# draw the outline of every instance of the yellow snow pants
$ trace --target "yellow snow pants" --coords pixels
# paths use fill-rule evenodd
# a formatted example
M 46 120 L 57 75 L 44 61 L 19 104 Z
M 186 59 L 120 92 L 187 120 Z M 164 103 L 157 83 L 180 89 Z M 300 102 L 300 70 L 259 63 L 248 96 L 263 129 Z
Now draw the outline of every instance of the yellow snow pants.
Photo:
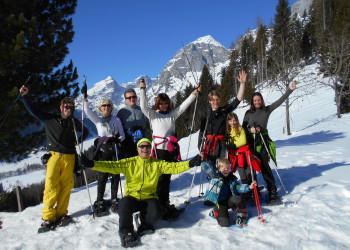
M 75 162 L 75 154 L 63 154 L 56 152 L 50 152 L 51 156 L 49 159 L 47 166 L 45 182 L 45 186 L 43 198 L 44 207 L 42 210 L 42 219 L 49 221 L 55 221 L 59 217 L 68 213 L 68 207 L 70 198 L 71 190 L 74 186 L 74 178 L 73 173 Z

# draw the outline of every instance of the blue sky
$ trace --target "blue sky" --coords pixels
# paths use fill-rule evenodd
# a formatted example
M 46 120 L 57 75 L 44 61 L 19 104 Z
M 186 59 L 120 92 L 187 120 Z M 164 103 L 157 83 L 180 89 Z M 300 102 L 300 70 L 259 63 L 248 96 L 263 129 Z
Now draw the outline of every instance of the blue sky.
M 66 58 L 66 62 L 71 59 L 78 70 L 80 84 L 83 80 L 83 75 L 87 76 L 88 88 L 111 75 L 119 83 L 125 83 L 133 80 L 142 74 L 146 74 L 151 77 L 157 77 L 167 63 L 181 47 L 203 36 L 210 35 L 227 48 L 240 36 L 244 34 L 247 30 L 256 28 L 257 18 L 261 18 L 264 24 L 270 24 L 274 19 L 275 11 L 278 0 L 170 0 L 79 0 L 76 12 L 73 16 L 73 21 L 75 34 L 74 41 L 69 46 L 70 52 Z M 290 6 L 297 0 L 289 0 Z

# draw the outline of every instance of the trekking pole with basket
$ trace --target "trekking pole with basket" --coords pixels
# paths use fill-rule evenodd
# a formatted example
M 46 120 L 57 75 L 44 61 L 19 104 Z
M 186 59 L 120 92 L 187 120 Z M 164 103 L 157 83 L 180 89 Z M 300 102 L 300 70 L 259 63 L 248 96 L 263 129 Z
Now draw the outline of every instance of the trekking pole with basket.
M 254 194 L 254 198 L 258 215 L 258 220 L 259 220 L 264 223 L 267 221 L 263 218 L 263 214 L 261 205 L 259 196 L 258 191 L 256 186 L 253 187 Z M 255 181 L 256 181 L 254 177 L 253 168 L 251 161 L 250 154 L 248 156 L 250 171 L 253 183 Z
M 265 148 L 267 152 L 270 159 L 272 159 L 273 164 L 277 175 L 282 186 L 286 194 L 287 192 L 288 194 L 288 192 L 285 187 L 281 178 L 278 172 L 276 163 L 275 162 L 271 156 L 270 152 L 269 151 L 265 141 L 261 133 L 259 133 L 260 135 L 260 137 Z
M 75 123 L 73 115 L 72 118 L 73 127 L 77 143 L 79 155 L 81 155 L 83 152 L 83 141 L 84 123 L 84 105 L 82 105 L 82 129 L 81 142 L 79 146 L 79 141 Z M 94 219 L 95 219 L 95 216 L 91 198 L 89 187 L 84 166 L 82 166 L 82 169 L 85 182 L 88 193 L 91 211 Z M 87 91 L 86 78 L 84 75 L 84 81 L 83 88 L 81 89 L 84 98 L 87 98 Z

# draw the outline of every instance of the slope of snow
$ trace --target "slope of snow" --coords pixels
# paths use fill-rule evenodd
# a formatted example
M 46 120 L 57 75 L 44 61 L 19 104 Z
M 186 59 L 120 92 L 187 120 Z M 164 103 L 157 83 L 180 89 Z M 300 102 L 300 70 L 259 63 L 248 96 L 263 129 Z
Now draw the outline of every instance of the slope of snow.
M 340 119 L 336 119 L 333 92 L 328 88 L 315 88 L 312 95 L 295 100 L 291 108 L 292 126 L 293 134 L 289 136 L 283 134 L 284 120 L 284 107 L 280 107 L 272 113 L 268 127 L 272 138 L 277 142 L 278 171 L 288 192 L 283 191 L 275 174 L 284 205 L 272 207 L 265 206 L 266 190 L 262 190 L 264 218 L 268 221 L 263 224 L 258 221 L 255 207 L 248 205 L 248 211 L 250 215 L 249 226 L 243 229 L 233 228 L 221 228 L 208 214 L 211 208 L 203 205 L 203 199 L 198 197 L 200 185 L 199 167 L 172 177 L 171 194 L 171 202 L 179 206 L 185 206 L 183 202 L 189 199 L 191 203 L 177 221 L 172 222 L 160 221 L 155 224 L 156 230 L 155 234 L 141 237 L 142 245 L 136 249 L 286 249 L 350 249 L 350 243 L 350 164 L 348 147 L 350 136 L 350 114 L 346 114 Z M 34 207 L 30 207 L 19 213 L 0 213 L 0 219 L 3 223 L 3 227 L 0 231 L 1 249 L 121 249 L 118 233 L 118 215 L 114 214 L 104 217 L 93 219 L 90 214 L 89 200 L 86 188 L 83 187 L 72 191 L 69 211 L 76 223 L 44 234 L 36 234 L 40 224 L 42 204 Z M 187 154 L 191 157 L 198 153 L 197 146 L 198 132 L 190 137 L 182 139 L 180 143 L 183 159 Z M 267 103 L 271 103 L 281 95 L 278 91 L 264 89 L 263 94 Z M 303 94 L 311 83 L 299 81 L 298 89 L 292 94 L 291 99 Z M 310 67 L 304 71 L 305 76 L 321 81 L 313 72 L 314 68 Z M 241 122 L 247 108 L 243 103 L 237 112 Z M 95 201 L 97 185 L 93 182 L 90 186 L 91 197 Z M 193 174 L 197 170 L 193 189 L 189 192 Z M 107 183 L 106 198 L 110 196 L 110 185 Z M 207 185 L 206 176 L 202 176 L 205 191 Z M 258 178 L 260 184 L 265 184 L 259 173 Z M 230 210 L 232 221 L 236 214 Z

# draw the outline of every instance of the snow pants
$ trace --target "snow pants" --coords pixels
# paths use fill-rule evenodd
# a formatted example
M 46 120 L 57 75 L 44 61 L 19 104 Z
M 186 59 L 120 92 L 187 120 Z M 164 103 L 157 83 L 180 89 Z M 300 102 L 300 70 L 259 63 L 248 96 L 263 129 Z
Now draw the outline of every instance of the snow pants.
M 230 222 L 228 209 L 231 208 L 234 210 L 241 211 L 246 209 L 245 200 L 240 196 L 232 196 L 227 200 L 218 202 L 218 207 L 217 207 L 213 209 L 217 209 L 218 215 L 217 220 L 218 224 L 222 227 L 228 227 L 231 225 Z
M 123 234 L 132 233 L 134 229 L 133 224 L 133 213 L 140 211 L 140 218 L 141 224 L 145 225 L 149 225 L 153 226 L 154 222 L 160 219 L 161 215 L 161 206 L 158 199 L 149 199 L 140 201 L 135 198 L 131 196 L 125 196 L 120 200 L 118 212 L 119 216 L 119 234 Z
M 68 213 L 68 207 L 70 198 L 71 190 L 74 186 L 74 178 L 73 173 L 75 162 L 75 154 L 63 154 L 56 152 L 50 152 L 51 156 L 48 162 L 47 167 L 46 173 L 44 194 L 43 199 L 44 207 L 42 210 L 42 219 L 49 221 L 55 221 L 59 217 Z

